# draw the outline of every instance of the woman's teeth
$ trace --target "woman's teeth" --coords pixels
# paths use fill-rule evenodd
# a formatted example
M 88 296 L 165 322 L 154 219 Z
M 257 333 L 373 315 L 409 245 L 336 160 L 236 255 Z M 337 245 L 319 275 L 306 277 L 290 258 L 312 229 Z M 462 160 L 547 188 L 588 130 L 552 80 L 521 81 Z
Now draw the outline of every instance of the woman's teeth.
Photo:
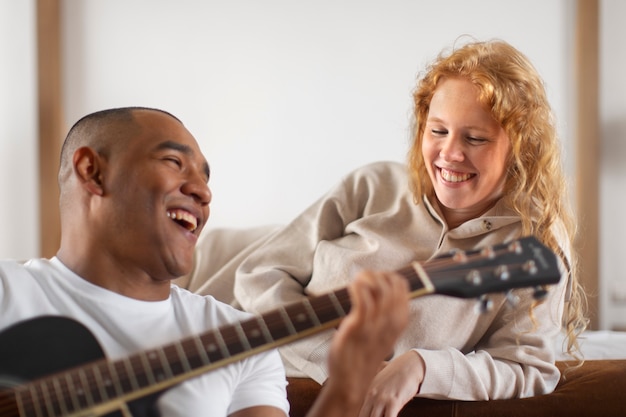
M 447 170 L 442 168 L 440 171 L 441 177 L 445 180 L 449 182 L 462 182 L 467 180 L 471 178 L 472 174 L 466 173 L 465 174 L 457 172 Z

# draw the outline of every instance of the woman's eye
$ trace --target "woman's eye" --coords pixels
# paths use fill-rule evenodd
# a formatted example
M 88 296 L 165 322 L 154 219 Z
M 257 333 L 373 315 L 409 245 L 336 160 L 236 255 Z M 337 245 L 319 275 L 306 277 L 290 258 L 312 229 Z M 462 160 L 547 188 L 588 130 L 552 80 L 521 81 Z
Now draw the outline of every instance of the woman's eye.
M 448 132 L 442 129 L 433 129 L 431 130 L 432 134 L 437 135 L 444 135 Z
M 475 144 L 481 144 L 487 141 L 486 139 L 473 137 L 468 137 L 467 140 L 472 143 Z

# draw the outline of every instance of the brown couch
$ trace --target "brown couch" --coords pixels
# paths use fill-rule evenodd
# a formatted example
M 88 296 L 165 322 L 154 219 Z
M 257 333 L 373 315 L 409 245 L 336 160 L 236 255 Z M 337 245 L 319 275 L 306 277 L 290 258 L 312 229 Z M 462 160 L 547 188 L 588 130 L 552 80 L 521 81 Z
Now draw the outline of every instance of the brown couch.
M 491 416 L 522 417 L 549 417 L 562 416 L 573 417 L 626 416 L 626 360 L 593 360 L 585 362 L 580 368 L 568 368 L 568 362 L 558 362 L 559 368 L 564 372 L 556 389 L 553 393 L 533 398 L 468 402 L 462 401 L 415 399 L 408 403 L 402 411 L 400 417 L 418 416 L 439 417 L 486 417 Z M 303 417 L 315 399 L 321 388 L 314 380 L 303 378 L 289 378 L 288 395 L 291 406 L 290 417 Z

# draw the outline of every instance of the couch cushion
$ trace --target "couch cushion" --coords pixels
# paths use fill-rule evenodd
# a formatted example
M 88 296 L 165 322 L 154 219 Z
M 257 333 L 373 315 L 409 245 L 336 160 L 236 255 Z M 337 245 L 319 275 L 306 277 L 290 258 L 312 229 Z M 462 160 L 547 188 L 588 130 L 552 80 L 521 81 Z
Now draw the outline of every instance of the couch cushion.
M 199 240 L 194 253 L 194 259 L 193 270 L 187 275 L 177 279 L 173 283 L 192 292 L 203 295 L 210 295 L 219 300 L 235 307 L 240 308 L 234 297 L 233 289 L 235 272 L 239 265 L 247 255 L 262 244 L 280 228 L 276 225 L 266 225 L 262 226 L 238 229 L 234 228 L 217 228 L 205 230 Z

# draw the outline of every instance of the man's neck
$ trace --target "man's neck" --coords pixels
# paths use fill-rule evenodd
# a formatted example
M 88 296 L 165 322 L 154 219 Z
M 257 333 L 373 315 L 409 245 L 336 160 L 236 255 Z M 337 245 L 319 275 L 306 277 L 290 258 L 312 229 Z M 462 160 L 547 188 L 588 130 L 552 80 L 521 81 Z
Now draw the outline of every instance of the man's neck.
M 67 257 L 63 250 L 59 250 L 56 256 L 64 265 L 81 278 L 95 285 L 127 297 L 144 301 L 162 301 L 169 297 L 171 284 L 170 280 L 165 279 L 161 280 L 155 279 L 146 272 L 138 268 L 126 268 L 121 265 L 109 262 L 105 257 Z

